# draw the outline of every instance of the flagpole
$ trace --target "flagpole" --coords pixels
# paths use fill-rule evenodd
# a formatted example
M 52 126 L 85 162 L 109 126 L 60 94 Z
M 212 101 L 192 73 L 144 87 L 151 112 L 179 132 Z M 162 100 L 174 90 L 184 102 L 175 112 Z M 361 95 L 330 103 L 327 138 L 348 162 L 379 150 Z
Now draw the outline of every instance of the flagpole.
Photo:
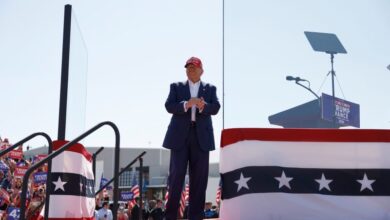
M 143 176 L 143 159 L 141 156 L 139 159 L 140 168 L 139 173 L 139 200 L 140 202 L 139 207 L 140 211 L 139 220 L 142 220 L 143 218 L 142 214 L 143 204 L 143 178 L 142 180 Z
M 225 85 L 224 80 L 225 82 L 224 71 L 224 50 L 225 43 L 224 38 L 224 28 L 225 30 L 224 23 L 224 10 L 225 12 L 224 2 L 226 1 L 222 0 L 222 129 L 226 128 L 225 127 Z

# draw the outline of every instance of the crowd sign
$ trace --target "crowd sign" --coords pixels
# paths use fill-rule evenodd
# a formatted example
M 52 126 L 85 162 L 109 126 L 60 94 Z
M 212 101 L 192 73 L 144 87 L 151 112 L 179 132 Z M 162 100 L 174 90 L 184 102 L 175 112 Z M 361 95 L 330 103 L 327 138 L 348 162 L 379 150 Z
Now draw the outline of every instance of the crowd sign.
M 8 214 L 7 212 L 8 215 L 7 220 L 16 220 L 20 219 L 20 209 L 16 207 L 9 207 L 7 210 Z
M 29 167 L 16 167 L 15 169 L 14 176 L 17 177 L 23 177 L 26 172 L 28 168 Z
M 46 183 L 47 177 L 47 173 L 45 172 L 38 172 L 34 174 L 34 183 L 37 184 L 42 184 Z
M 18 160 L 23 158 L 23 151 L 21 150 L 13 150 L 11 151 L 10 151 L 8 155 L 9 157 L 10 158 Z
M 120 201 L 131 201 L 133 199 L 134 195 L 134 193 L 130 191 L 121 191 L 120 196 Z

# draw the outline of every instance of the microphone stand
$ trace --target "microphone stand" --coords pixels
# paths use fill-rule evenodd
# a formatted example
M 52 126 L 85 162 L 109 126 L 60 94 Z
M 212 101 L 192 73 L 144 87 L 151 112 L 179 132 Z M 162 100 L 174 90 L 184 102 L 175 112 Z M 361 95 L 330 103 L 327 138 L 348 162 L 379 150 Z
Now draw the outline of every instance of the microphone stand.
M 296 80 L 295 79 L 295 83 L 299 85 L 304 88 L 310 92 L 318 99 L 320 99 L 320 98 L 315 92 L 310 89 L 310 87 L 308 87 L 298 82 L 300 81 Z

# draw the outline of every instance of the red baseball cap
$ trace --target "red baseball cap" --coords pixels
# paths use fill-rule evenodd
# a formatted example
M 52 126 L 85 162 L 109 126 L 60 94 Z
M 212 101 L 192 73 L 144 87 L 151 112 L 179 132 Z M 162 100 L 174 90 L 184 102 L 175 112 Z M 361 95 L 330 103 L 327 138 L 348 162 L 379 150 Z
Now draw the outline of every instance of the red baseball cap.
M 185 69 L 189 64 L 193 64 L 195 66 L 203 69 L 201 60 L 199 58 L 195 57 L 192 57 L 188 59 L 185 65 Z

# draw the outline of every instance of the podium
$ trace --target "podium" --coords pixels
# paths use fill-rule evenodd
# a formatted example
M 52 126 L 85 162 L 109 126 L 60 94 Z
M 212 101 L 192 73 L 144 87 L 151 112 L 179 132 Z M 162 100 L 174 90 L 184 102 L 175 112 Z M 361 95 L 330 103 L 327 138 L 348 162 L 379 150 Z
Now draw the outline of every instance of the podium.
M 323 93 L 321 97 L 319 98 L 286 110 L 275 114 L 268 117 L 270 124 L 277 125 L 287 128 L 338 128 L 346 126 L 360 127 L 360 107 L 358 104 L 337 98 L 335 98 L 333 102 L 333 97 Z M 333 108 L 333 103 L 335 103 L 335 108 Z
M 337 124 L 334 126 L 333 122 L 321 119 L 321 106 L 320 99 L 316 99 L 297 106 L 275 114 L 268 117 L 270 123 L 274 125 L 278 125 L 287 128 L 338 128 L 341 126 Z
M 335 72 L 333 66 L 334 55 L 338 53 L 347 53 L 347 52 L 335 34 L 304 31 L 304 32 L 314 51 L 325 52 L 331 55 L 331 71 L 328 73 L 332 75 L 332 96 L 322 93 L 321 97 L 311 90 L 309 81 L 298 77 L 287 76 L 286 80 L 292 81 L 306 89 L 316 96 L 317 99 L 308 102 L 286 110 L 275 114 L 268 117 L 270 124 L 277 125 L 287 128 L 338 128 L 345 126 L 360 127 L 360 105 L 336 97 L 334 89 L 334 80 Z M 305 86 L 299 82 L 304 81 L 309 82 L 309 86 Z

